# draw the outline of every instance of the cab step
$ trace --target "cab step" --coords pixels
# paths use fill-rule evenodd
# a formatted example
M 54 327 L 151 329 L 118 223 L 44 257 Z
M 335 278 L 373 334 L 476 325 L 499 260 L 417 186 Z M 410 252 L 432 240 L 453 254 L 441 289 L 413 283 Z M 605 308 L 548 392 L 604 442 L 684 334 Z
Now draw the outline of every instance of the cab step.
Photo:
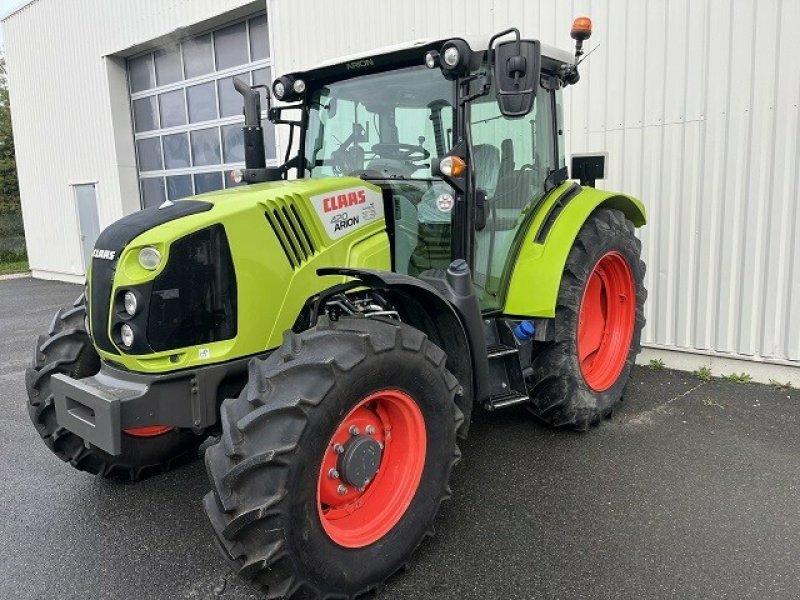
M 493 396 L 483 405 L 488 411 L 492 411 L 526 403 L 530 400 L 529 396 L 513 391 L 506 393 Z

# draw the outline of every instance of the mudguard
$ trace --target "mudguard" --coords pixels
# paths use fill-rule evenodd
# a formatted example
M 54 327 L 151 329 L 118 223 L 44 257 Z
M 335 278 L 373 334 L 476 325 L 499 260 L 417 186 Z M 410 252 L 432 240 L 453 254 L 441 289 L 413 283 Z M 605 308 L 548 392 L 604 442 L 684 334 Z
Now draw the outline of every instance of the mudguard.
M 422 274 L 419 279 L 407 275 L 385 271 L 349 268 L 324 268 L 316 270 L 320 276 L 333 275 L 343 275 L 354 279 L 368 287 L 384 292 L 393 305 L 397 307 L 404 321 L 426 333 L 447 355 L 447 367 L 461 383 L 462 391 L 455 399 L 465 418 L 459 429 L 459 436 L 466 437 L 470 421 L 473 402 L 482 401 L 489 396 L 489 369 L 481 313 L 473 288 L 469 269 L 465 261 L 454 261 L 447 270 L 430 270 Z
M 567 258 L 578 232 L 591 213 L 599 207 L 620 209 L 637 228 L 646 224 L 646 211 L 642 202 L 634 197 L 589 187 L 583 187 L 573 182 L 565 182 L 550 193 L 534 215 L 517 250 L 517 258 L 510 276 L 503 313 L 511 315 L 550 318 L 555 317 L 555 308 L 562 275 Z

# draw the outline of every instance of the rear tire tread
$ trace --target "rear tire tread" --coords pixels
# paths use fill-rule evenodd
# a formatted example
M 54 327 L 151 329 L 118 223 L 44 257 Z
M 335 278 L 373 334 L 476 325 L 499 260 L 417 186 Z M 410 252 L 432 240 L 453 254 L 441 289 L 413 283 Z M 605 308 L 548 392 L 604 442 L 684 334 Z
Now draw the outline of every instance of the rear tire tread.
M 556 306 L 556 329 L 554 339 L 536 353 L 533 363 L 533 385 L 530 391 L 531 401 L 529 409 L 536 417 L 555 427 L 565 427 L 584 431 L 600 423 L 609 416 L 621 398 L 623 388 L 618 383 L 627 381 L 631 367 L 640 349 L 640 335 L 645 322 L 643 308 L 647 293 L 643 283 L 645 266 L 641 259 L 641 243 L 634 235 L 635 227 L 620 210 L 601 208 L 593 213 L 580 230 L 565 265 Z M 625 366 L 616 384 L 605 392 L 595 393 L 586 386 L 576 356 L 575 339 L 585 281 L 600 253 L 607 247 L 623 250 L 634 275 L 636 291 L 636 311 L 633 337 Z

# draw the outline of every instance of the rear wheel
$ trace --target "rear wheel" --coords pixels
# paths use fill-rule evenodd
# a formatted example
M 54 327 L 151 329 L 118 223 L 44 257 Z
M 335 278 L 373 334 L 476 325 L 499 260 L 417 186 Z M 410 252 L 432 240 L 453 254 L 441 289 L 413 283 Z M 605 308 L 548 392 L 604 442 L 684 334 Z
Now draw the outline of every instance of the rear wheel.
M 251 361 L 248 384 L 238 399 L 225 400 L 221 409 L 222 433 L 220 443 L 206 450 L 206 463 L 213 489 L 203 500 L 220 548 L 234 570 L 260 587 L 271 598 L 352 598 L 376 588 L 406 563 L 423 538 L 432 533 L 432 523 L 442 500 L 449 496 L 448 479 L 457 457 L 456 430 L 463 417 L 453 401 L 459 384 L 445 368 L 446 355 L 419 331 L 395 322 L 345 318 L 298 334 L 288 334 L 284 344 L 267 359 Z
M 100 371 L 100 359 L 86 331 L 85 324 L 86 311 L 82 295 L 70 308 L 59 310 L 53 318 L 48 334 L 40 336 L 35 345 L 33 365 L 26 370 L 26 384 L 28 395 L 28 410 L 33 424 L 47 446 L 54 454 L 77 469 L 105 477 L 138 480 L 152 474 L 162 472 L 196 457 L 197 450 L 204 438 L 189 431 L 163 426 L 142 427 L 122 432 L 121 455 L 113 456 L 91 445 L 87 447 L 82 438 L 58 425 L 51 385 L 51 375 L 59 373 L 75 378 L 90 377 Z
M 644 323 L 643 308 L 647 293 L 643 284 L 645 265 L 640 259 L 641 244 L 634 234 L 635 228 L 620 210 L 600 209 L 592 214 L 581 229 L 567 260 L 557 300 L 555 341 L 541 345 L 533 360 L 531 411 L 538 417 L 553 425 L 585 429 L 611 415 L 614 407 L 620 400 L 632 366 L 640 349 L 640 334 Z

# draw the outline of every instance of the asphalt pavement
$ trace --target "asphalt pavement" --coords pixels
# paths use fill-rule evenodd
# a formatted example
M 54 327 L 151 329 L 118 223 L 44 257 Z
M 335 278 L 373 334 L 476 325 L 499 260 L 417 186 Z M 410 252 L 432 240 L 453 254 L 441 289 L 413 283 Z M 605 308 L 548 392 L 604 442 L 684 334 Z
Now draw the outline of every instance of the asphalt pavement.
M 450 599 L 800 599 L 800 391 L 722 381 L 702 382 L 685 373 L 636 367 L 619 411 L 589 434 L 554 431 L 538 423 L 521 410 L 477 414 L 452 481 L 454 496 L 437 519 L 437 535 L 422 546 L 409 570 L 392 578 L 380 598 L 385 600 Z M 76 472 L 50 454 L 33 429 L 25 408 L 24 369 L 31 357 L 33 340 L 46 329 L 54 311 L 80 294 L 79 286 L 23 279 L 0 281 L 0 599 L 243 599 L 260 597 L 229 572 L 217 555 L 200 503 L 209 487 L 201 461 L 137 484 L 120 484 Z

